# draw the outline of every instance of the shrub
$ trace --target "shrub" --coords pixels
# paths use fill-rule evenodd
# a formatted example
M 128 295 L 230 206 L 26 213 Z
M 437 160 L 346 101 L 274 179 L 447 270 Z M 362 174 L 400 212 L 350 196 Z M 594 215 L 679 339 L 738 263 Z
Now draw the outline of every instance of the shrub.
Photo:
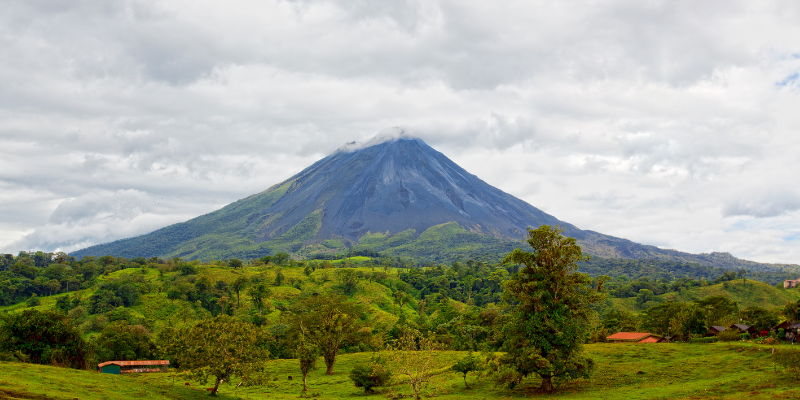
M 364 388 L 366 394 L 373 392 L 373 388 L 386 385 L 391 380 L 392 374 L 390 371 L 385 368 L 386 362 L 382 357 L 379 356 L 373 357 L 368 365 L 357 365 L 350 373 L 350 378 L 354 383 L 357 388 Z
M 750 340 L 752 338 L 750 334 L 748 333 L 741 333 L 740 336 L 741 340 L 744 341 Z
M 736 331 L 728 329 L 730 330 L 728 330 L 724 331 L 716 335 L 719 341 L 728 342 L 733 341 L 741 339 L 739 335 Z

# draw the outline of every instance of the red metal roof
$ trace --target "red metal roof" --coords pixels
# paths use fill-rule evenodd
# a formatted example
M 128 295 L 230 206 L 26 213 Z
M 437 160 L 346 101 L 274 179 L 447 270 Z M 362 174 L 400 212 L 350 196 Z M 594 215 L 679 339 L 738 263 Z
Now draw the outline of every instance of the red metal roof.
M 622 340 L 637 341 L 647 337 L 651 335 L 650 333 L 634 332 L 619 332 L 607 337 L 608 340 Z
M 98 368 L 101 368 L 107 365 L 111 365 L 112 364 L 122 366 L 134 366 L 157 365 L 169 365 L 169 360 L 137 360 L 135 361 L 109 361 L 102 363 L 98 364 Z
M 637 342 L 640 343 L 658 343 L 660 339 L 656 337 L 653 337 L 651 336 Z

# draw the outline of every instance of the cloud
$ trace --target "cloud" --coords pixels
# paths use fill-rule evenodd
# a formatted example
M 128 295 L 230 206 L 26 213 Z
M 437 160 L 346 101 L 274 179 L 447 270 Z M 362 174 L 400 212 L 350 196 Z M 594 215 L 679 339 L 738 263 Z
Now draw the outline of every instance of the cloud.
M 777 188 L 796 180 L 800 99 L 797 87 L 800 6 L 790 2 L 639 2 L 623 0 L 586 4 L 513 1 L 498 3 L 453 0 L 376 2 L 327 0 L 196 2 L 132 0 L 119 2 L 37 2 L 10 0 L 0 17 L 0 169 L 0 250 L 69 248 L 136 234 L 209 211 L 280 182 L 348 142 L 363 142 L 395 126 L 431 145 L 483 179 L 579 227 L 687 251 L 734 250 L 737 256 L 784 262 L 800 260 L 795 240 L 797 198 L 791 191 L 743 194 L 743 187 Z M 136 195 L 162 203 L 123 208 L 105 196 L 118 193 L 132 206 Z M 750 217 L 765 223 L 757 226 L 735 223 Z
M 759 218 L 763 218 L 780 216 L 793 211 L 800 210 L 800 196 L 796 192 L 789 189 L 771 190 L 759 190 L 755 189 L 741 195 L 737 199 L 732 199 L 725 203 L 722 211 L 723 217 L 742 216 L 749 216 Z

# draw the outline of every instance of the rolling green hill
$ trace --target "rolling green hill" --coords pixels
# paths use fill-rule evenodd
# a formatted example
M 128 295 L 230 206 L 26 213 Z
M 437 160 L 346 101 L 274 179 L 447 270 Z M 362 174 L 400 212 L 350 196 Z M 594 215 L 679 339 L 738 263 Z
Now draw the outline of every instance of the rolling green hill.
M 749 344 L 719 344 L 699 345 L 671 344 L 644 345 L 628 344 L 594 344 L 586 346 L 587 355 L 595 359 L 597 371 L 591 379 L 579 380 L 547 397 L 557 399 L 753 399 L 797 398 L 794 374 L 775 367 L 769 347 Z M 174 372 L 143 374 L 115 375 L 38 365 L 0 362 L 0 398 L 49 400 L 54 399 L 194 399 L 207 398 L 205 386 L 197 384 Z M 527 385 L 515 390 L 495 386 L 490 377 L 471 374 L 467 378 L 472 389 L 466 389 L 461 376 L 443 368 L 437 371 L 426 397 L 441 399 L 525 399 L 534 395 Z M 275 380 L 270 385 L 261 387 L 235 387 L 235 383 L 222 386 L 218 397 L 222 399 L 296 399 L 302 387 L 297 360 L 264 361 Z M 352 385 L 346 374 L 325 375 L 323 368 L 310 373 L 309 382 L 311 393 L 321 399 L 384 399 L 386 394 L 408 395 L 408 390 L 402 379 L 397 380 L 381 394 L 366 395 Z M 339 367 L 347 372 L 356 365 L 368 362 L 371 355 L 366 353 L 340 355 Z M 447 351 L 438 358 L 443 367 L 453 364 L 468 353 Z M 713 374 L 703 371 L 714 370 Z

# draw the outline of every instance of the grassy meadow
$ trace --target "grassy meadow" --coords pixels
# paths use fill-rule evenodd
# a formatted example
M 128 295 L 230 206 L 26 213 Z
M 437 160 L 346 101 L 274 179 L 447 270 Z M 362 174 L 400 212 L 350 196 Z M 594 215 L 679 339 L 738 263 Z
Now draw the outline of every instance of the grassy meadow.
M 490 376 L 468 375 L 469 390 L 465 388 L 462 376 L 446 369 L 468 353 L 452 351 L 441 352 L 439 358 L 440 366 L 433 384 L 428 387 L 426 398 L 449 399 L 512 399 L 534 397 L 562 399 L 791 399 L 799 397 L 800 383 L 792 372 L 784 370 L 770 360 L 772 347 L 749 343 L 736 342 L 707 344 L 615 344 L 601 343 L 586 345 L 586 352 L 597 361 L 597 369 L 590 379 L 573 381 L 562 386 L 552 395 L 537 395 L 538 378 L 528 378 L 521 387 L 511 390 L 495 385 Z M 0 363 L 0 398 L 41 399 L 189 399 L 207 397 L 205 387 L 179 374 L 167 373 L 113 375 L 30 364 Z M 381 393 L 365 395 L 362 390 L 355 388 L 347 375 L 356 364 L 369 362 L 370 353 L 342 354 L 337 360 L 334 375 L 325 375 L 323 364 L 309 375 L 310 394 L 320 399 L 378 399 L 410 396 L 410 391 L 402 378 L 396 378 L 393 386 L 379 389 Z M 297 360 L 274 360 L 266 363 L 273 380 L 270 385 L 257 387 L 222 386 L 218 397 L 224 399 L 294 399 L 300 397 L 302 383 Z M 778 350 L 789 345 L 777 345 Z

